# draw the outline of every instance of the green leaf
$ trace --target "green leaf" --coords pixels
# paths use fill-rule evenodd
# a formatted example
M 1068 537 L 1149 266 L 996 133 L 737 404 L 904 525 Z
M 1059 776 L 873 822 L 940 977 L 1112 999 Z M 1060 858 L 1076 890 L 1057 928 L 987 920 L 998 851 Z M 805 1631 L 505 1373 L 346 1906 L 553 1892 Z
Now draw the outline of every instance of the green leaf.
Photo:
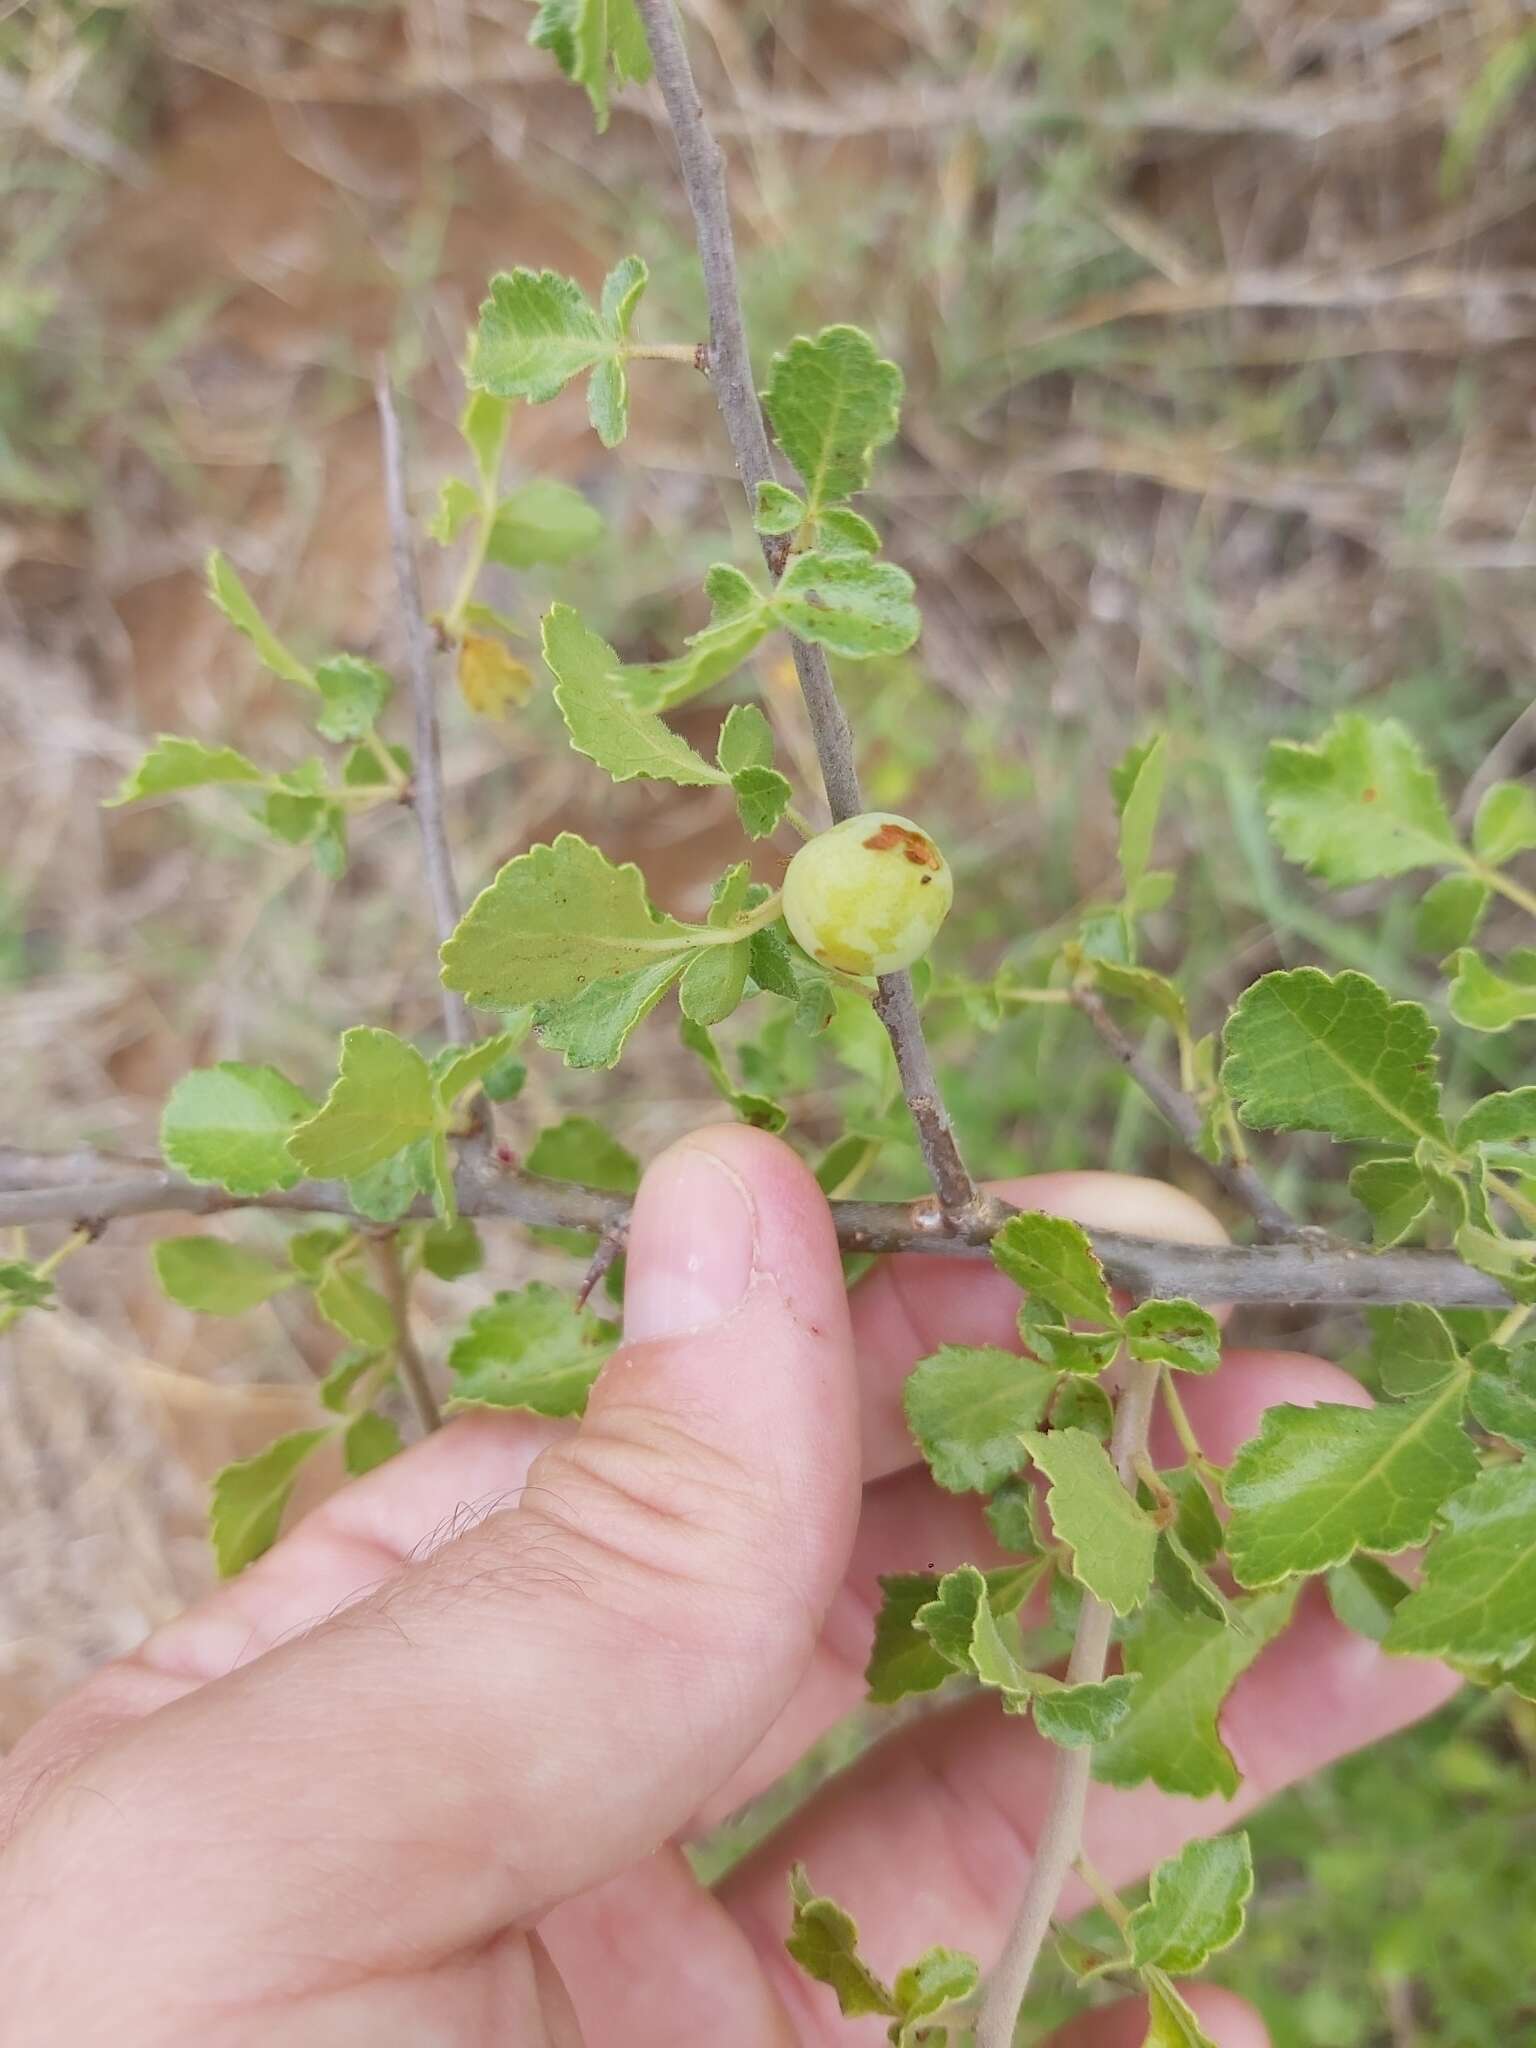
M 794 557 L 769 602 L 770 612 L 794 633 L 850 660 L 903 653 L 915 643 L 921 631 L 921 618 L 913 599 L 914 585 L 910 576 L 896 565 L 862 556 L 810 552 Z
M 623 1004 L 651 1006 L 701 938 L 702 931 L 651 909 L 640 872 L 633 864 L 615 865 L 578 836 L 563 832 L 552 845 L 539 845 L 506 864 L 474 902 L 442 950 L 444 983 L 480 1006 L 499 1009 L 572 1002 L 596 983 L 662 974 L 660 985 L 624 992 Z M 590 1031 L 597 1020 L 582 1019 L 580 1029 Z
M 208 785 L 264 783 L 267 779 L 265 772 L 230 747 L 209 748 L 194 740 L 162 734 L 104 807 L 113 808 L 146 798 Z
M 296 1431 L 278 1439 L 251 1458 L 228 1465 L 217 1474 L 213 1484 L 210 1508 L 210 1533 L 220 1577 L 233 1576 L 272 1546 L 302 1465 L 312 1452 L 335 1433 L 332 1426 Z
M 610 1068 L 617 1063 L 633 1030 L 645 1019 L 684 970 L 690 955 L 679 954 L 616 979 L 596 982 L 582 994 L 567 1001 L 544 1004 L 536 1012 L 540 1038 L 547 1047 L 560 1051 L 571 1068 Z
M 1264 783 L 1271 828 L 1285 855 L 1338 887 L 1393 876 L 1421 867 L 1455 865 L 1463 856 L 1434 774 L 1416 743 L 1395 719 L 1374 721 L 1358 713 L 1341 714 L 1316 745 L 1275 742 L 1270 749 Z
M 41 1272 L 33 1262 L 22 1260 L 0 1261 L 0 1309 L 12 1317 L 32 1308 L 48 1308 L 52 1306 L 55 1286 L 51 1277 Z
M 345 787 L 384 787 L 387 780 L 379 760 L 370 746 L 358 746 L 351 751 L 342 768 L 342 782 Z M 409 750 L 399 745 L 388 745 L 386 751 L 395 764 L 407 778 L 411 774 L 413 765 Z
M 1500 866 L 1518 854 L 1536 847 L 1536 793 L 1526 782 L 1502 781 L 1493 784 L 1485 793 L 1478 807 L 1473 828 L 1473 849 L 1478 858 L 1493 866 Z
M 497 505 L 487 540 L 487 560 L 516 569 L 562 564 L 593 548 L 603 538 L 606 528 L 602 514 L 579 492 L 552 479 L 535 479 L 505 495 Z
M 1495 1278 L 1516 1302 L 1536 1302 L 1536 1240 L 1512 1240 L 1469 1223 L 1456 1231 L 1454 1237 L 1455 1249 L 1465 1262 Z
M 1146 1597 L 1151 1586 L 1157 1529 L 1155 1524 L 1124 1488 L 1103 1446 L 1084 1430 L 1069 1429 L 1048 1433 L 1024 1431 L 1021 1438 L 1035 1463 L 1049 1478 L 1048 1508 L 1058 1538 L 1073 1550 L 1073 1576 L 1121 1616 L 1131 1613 Z
M 973 1997 L 980 1983 L 979 1965 L 971 1955 L 937 1946 L 897 1973 L 893 1989 L 896 2003 L 902 2014 L 902 2023 L 890 2031 L 897 2048 L 918 2048 L 918 2044 L 934 2042 L 935 2034 L 922 2023 Z
M 1120 815 L 1119 857 L 1126 894 L 1133 894 L 1147 871 L 1162 800 L 1166 774 L 1166 735 L 1158 734 L 1151 741 L 1133 749 L 1122 762 L 1113 787 Z
M 794 1865 L 789 1880 L 793 1913 L 791 1930 L 785 1945 L 792 1958 L 809 1977 L 834 1989 L 844 2017 L 873 2014 L 901 2016 L 893 1993 L 873 1972 L 860 1956 L 858 1928 L 853 1919 L 830 1899 L 813 1894 L 804 1865 Z
M 350 1398 L 365 1375 L 382 1363 L 381 1354 L 364 1346 L 346 1352 L 336 1362 L 318 1388 L 322 1404 L 335 1413 L 348 1416 L 350 1410 Z
M 333 656 L 316 668 L 313 679 L 324 705 L 315 722 L 317 731 L 326 739 L 339 742 L 361 739 L 373 726 L 391 696 L 394 681 L 385 670 L 363 657 L 345 653 Z
M 216 550 L 210 553 L 207 563 L 208 593 L 213 603 L 236 629 L 251 641 L 259 659 L 268 670 L 282 679 L 303 687 L 314 687 L 314 679 L 309 670 L 277 637 L 267 625 L 251 596 L 226 556 Z
M 894 437 L 899 421 L 903 381 L 898 365 L 879 357 L 870 338 L 858 328 L 833 325 L 814 338 L 799 337 L 773 359 L 763 403 L 776 439 L 804 481 L 810 513 L 866 488 L 874 450 Z
M 1106 995 L 1127 1000 L 1168 1024 L 1180 1035 L 1188 1030 L 1187 1006 L 1181 992 L 1166 977 L 1146 968 L 1096 957 L 1090 962 L 1094 982 Z
M 1155 1968 L 1147 1972 L 1144 1979 L 1149 2008 L 1148 2029 L 1142 2048 L 1217 2048 L 1201 2027 L 1194 2013 L 1169 1980 Z
M 774 481 L 765 479 L 759 481 L 756 492 L 753 528 L 760 534 L 774 536 L 794 532 L 807 517 L 807 508 L 801 496 Z
M 902 1397 L 909 1427 L 938 1484 L 952 1492 L 990 1492 L 1026 1462 L 1020 1433 L 1040 1424 L 1057 1382 L 1057 1375 L 1037 1363 L 996 1348 L 947 1345 L 918 1364 L 906 1382 Z
M 544 618 L 542 632 L 544 657 L 556 680 L 554 694 L 576 750 L 596 762 L 617 782 L 643 777 L 696 786 L 720 784 L 728 779 L 653 713 L 639 709 L 617 686 L 619 660 L 610 646 L 587 627 L 573 608 L 558 604 Z
M 1536 1343 L 1527 1341 L 1508 1350 L 1493 1341 L 1477 1346 L 1471 1354 L 1472 1376 L 1467 1403 L 1475 1420 L 1484 1429 L 1525 1450 L 1536 1449 Z
M 953 1677 L 956 1667 L 917 1623 L 918 1614 L 937 1600 L 941 1582 L 938 1574 L 884 1575 L 878 1580 L 883 1597 L 866 1672 L 867 1698 L 874 1704 L 892 1704 L 910 1694 L 934 1691 Z M 1044 1560 L 1035 1559 L 984 1573 L 988 1591 L 988 1604 L 994 1619 L 1016 1612 L 1039 1582 Z
M 346 1265 L 329 1265 L 315 1289 L 315 1306 L 326 1321 L 352 1341 L 376 1352 L 392 1348 L 397 1336 L 394 1317 L 386 1298 Z
M 735 944 L 697 952 L 688 963 L 679 985 L 679 999 L 684 1018 L 705 1028 L 719 1023 L 739 1006 L 744 993 L 750 960 L 750 941 L 742 940 Z
M 681 1025 L 682 1043 L 703 1062 L 717 1090 L 741 1120 L 757 1128 L 776 1133 L 784 1130 L 789 1116 L 781 1104 L 766 1096 L 737 1088 L 731 1079 L 721 1055 L 707 1029 L 684 1016 Z
M 1384 1643 L 1388 1650 L 1404 1654 L 1515 1663 L 1536 1644 L 1536 1468 L 1530 1462 L 1484 1470 L 1469 1487 L 1445 1504 L 1445 1527 L 1426 1553 L 1423 1579 L 1398 1606 Z
M 381 1223 L 394 1222 L 406 1213 L 420 1195 L 431 1195 L 434 1181 L 430 1139 L 423 1138 L 376 1164 L 347 1177 L 347 1194 L 352 1207 L 369 1220 Z
M 544 1283 L 534 1282 L 517 1292 L 498 1292 L 492 1303 L 474 1312 L 463 1335 L 451 1347 L 448 1363 L 455 1377 L 450 1409 L 481 1405 L 528 1410 L 555 1418 L 582 1414 L 591 1386 L 614 1346 L 616 1327 L 577 1309 L 567 1296 Z
M 314 1114 L 315 1103 L 274 1068 L 227 1062 L 211 1068 L 191 1070 L 176 1083 L 164 1108 L 160 1128 L 160 1149 L 167 1163 L 195 1183 L 218 1185 L 237 1195 L 255 1195 L 295 1186 L 302 1174 L 288 1150 L 288 1137 L 301 1120 Z
M 1050 1303 L 1063 1318 L 1076 1318 L 1097 1325 L 1118 1328 L 1119 1324 L 1104 1271 L 1084 1230 L 1067 1219 L 1033 1211 L 1010 1217 L 992 1240 L 992 1260 L 1012 1282 L 1030 1295 Z
M 1060 1381 L 1050 1407 L 1049 1426 L 1055 1428 L 1081 1428 L 1107 1445 L 1111 1438 L 1113 1425 L 1113 1406 L 1100 1381 L 1077 1374 L 1065 1374 Z
M 639 1187 L 640 1162 L 600 1124 L 587 1116 L 573 1115 L 540 1132 L 525 1162 L 529 1171 L 554 1179 L 577 1182 L 602 1189 L 631 1194 Z
M 1488 1033 L 1502 1032 L 1514 1024 L 1536 1018 L 1536 948 L 1517 948 L 1508 955 L 1501 975 L 1472 949 L 1461 949 L 1446 963 L 1455 976 L 1447 992 L 1451 1016 L 1466 1027 Z
M 341 1035 L 339 1075 L 320 1110 L 291 1134 L 289 1152 L 310 1177 L 357 1176 L 438 1130 L 440 1115 L 436 1089 L 428 1063 L 415 1048 L 386 1030 L 356 1026 Z
M 824 554 L 845 554 L 872 555 L 878 553 L 881 545 L 880 533 L 868 520 L 847 506 L 823 508 L 814 521 L 815 545 Z
M 1343 1561 L 1359 1549 L 1392 1554 L 1424 1541 L 1446 1496 L 1467 1483 L 1478 1467 L 1475 1452 L 1461 1425 L 1466 1386 L 1459 1376 L 1422 1400 L 1363 1409 L 1329 1403 L 1306 1408 L 1283 1403 L 1266 1411 L 1259 1435 L 1240 1449 L 1229 1468 L 1224 1490 L 1231 1513 L 1226 1541 L 1234 1575 L 1246 1587 L 1268 1586 L 1296 1573 L 1312 1573 Z
M 1407 1595 L 1409 1586 L 1387 1566 L 1370 1556 L 1358 1556 L 1330 1571 L 1327 1576 L 1328 1597 L 1336 1618 L 1348 1628 L 1378 1643 L 1384 1639 L 1396 1608 Z
M 1247 989 L 1226 1023 L 1223 1080 L 1245 1122 L 1257 1128 L 1323 1130 L 1335 1137 L 1415 1144 L 1422 1136 L 1444 1139 L 1435 1048 L 1437 1033 L 1421 1005 L 1392 1001 L 1375 981 L 1353 970 L 1332 977 L 1311 966 L 1266 975 Z
M 1211 1313 L 1189 1300 L 1147 1300 L 1128 1314 L 1123 1325 L 1124 1340 L 1132 1357 L 1145 1362 L 1165 1364 L 1178 1371 L 1201 1373 L 1214 1372 L 1221 1362 L 1220 1329 Z
M 219 1315 L 240 1315 L 296 1282 L 294 1272 L 237 1245 L 209 1236 L 190 1235 L 158 1240 L 152 1254 L 157 1280 L 168 1298 L 198 1312 Z
M 743 829 L 754 839 L 764 838 L 772 834 L 781 822 L 791 802 L 793 790 L 787 778 L 773 768 L 747 767 L 733 775 L 731 783 Z
M 431 1064 L 438 1097 L 444 1107 L 449 1107 L 467 1090 L 484 1081 L 505 1059 L 519 1041 L 515 1033 L 501 1033 L 463 1049 L 445 1048 Z
M 1536 1141 L 1536 1086 L 1526 1085 L 1512 1090 L 1490 1094 L 1468 1110 L 1457 1125 L 1455 1139 L 1457 1147 L 1463 1150 L 1480 1143 L 1516 1143 Z
M 1422 1172 L 1412 1156 L 1366 1160 L 1350 1170 L 1349 1190 L 1371 1215 L 1373 1242 L 1379 1250 L 1394 1246 L 1408 1237 L 1431 1212 L 1433 1202 Z
M 1454 873 L 1441 877 L 1424 895 L 1416 907 L 1414 925 L 1415 944 L 1422 950 L 1437 956 L 1468 942 L 1476 935 L 1491 898 L 1490 886 L 1473 875 Z
M 769 721 L 757 705 L 744 703 L 731 706 L 723 723 L 717 747 L 717 757 L 721 770 L 729 776 L 752 767 L 771 767 L 774 756 L 774 737 Z
M 482 500 L 476 489 L 461 477 L 447 477 L 440 484 L 437 507 L 426 525 L 427 534 L 441 546 L 450 545 L 481 510 Z M 493 405 L 501 402 L 489 400 Z
M 624 366 L 630 319 L 648 277 L 644 264 L 636 257 L 625 258 L 604 283 L 603 310 L 595 309 L 575 281 L 552 271 L 534 272 L 522 267 L 492 278 L 489 297 L 482 306 L 468 374 L 471 385 L 499 397 L 522 397 L 539 404 L 553 398 L 571 378 L 591 370 L 587 409 L 604 445 L 615 446 L 627 429 L 627 379 Z
M 1410 1398 L 1437 1389 L 1463 1371 L 1463 1360 L 1454 1334 L 1441 1313 L 1420 1303 L 1367 1311 L 1372 1333 L 1371 1358 L 1388 1393 Z
M 1050 1306 L 1037 1300 L 1028 1300 L 1020 1313 L 1019 1328 L 1027 1348 L 1043 1363 L 1069 1374 L 1095 1375 L 1104 1371 L 1113 1361 L 1120 1347 L 1120 1332 L 1116 1330 L 1082 1333 L 1067 1326 Z
M 343 1454 L 345 1469 L 351 1477 L 363 1476 L 405 1448 L 398 1428 L 392 1420 L 372 1412 L 363 1412 L 348 1425 L 343 1438 Z
M 1235 1942 L 1241 1932 L 1255 1880 L 1247 1833 L 1191 1842 L 1151 1873 L 1149 1899 L 1131 1915 L 1125 1934 L 1136 1967 L 1154 1966 L 1182 1974 L 1202 1969 L 1211 1956 Z
M 451 1281 L 481 1269 L 484 1263 L 484 1247 L 475 1224 L 469 1218 L 461 1217 L 450 1223 L 434 1222 L 423 1232 L 421 1240 L 421 1261 L 424 1268 L 440 1279 Z
M 1042 1736 L 1059 1746 L 1068 1748 L 1089 1747 L 1106 1741 L 1129 1713 L 1138 1679 L 1133 1675 L 1119 1675 L 1099 1682 L 1069 1685 L 1036 1694 L 1032 1702 L 1036 1726 Z
M 471 391 L 467 396 L 458 423 L 460 433 L 471 455 L 477 474 L 488 487 L 499 473 L 511 412 L 510 404 L 485 392 Z
M 933 1598 L 918 1608 L 914 1620 L 916 1628 L 928 1637 L 943 1658 L 958 1670 L 977 1676 L 982 1682 L 1017 1689 L 1027 1677 L 1002 1643 L 989 1603 L 986 1576 L 974 1565 L 964 1565 L 941 1576 Z
M 354 1232 L 345 1226 L 323 1226 L 299 1231 L 289 1239 L 287 1249 L 294 1270 L 312 1285 L 320 1278 L 328 1262 L 338 1253 L 354 1243 Z
M 633 0 L 542 0 L 529 32 L 531 45 L 549 50 L 566 76 L 586 91 L 593 110 L 595 130 L 603 134 L 609 122 L 609 71 L 618 85 L 646 81 L 651 75 L 651 59 L 643 27 Z
M 712 565 L 706 576 L 704 588 L 712 607 L 709 625 L 686 640 L 689 653 L 667 662 L 625 666 L 619 675 L 622 687 L 642 709 L 654 712 L 669 709 L 700 694 L 733 673 L 773 627 L 774 620 L 768 600 L 740 570 L 724 563 Z
M 994 1538 L 1002 1549 L 1024 1555 L 1031 1555 L 1037 1551 L 1037 1497 L 1031 1480 L 1016 1477 L 1005 1481 L 996 1491 L 984 1510 L 985 1518 Z
M 1235 1681 L 1288 1622 L 1296 1595 L 1289 1587 L 1240 1604 L 1234 1609 L 1243 1627 L 1230 1627 L 1205 1615 L 1184 1616 L 1159 1599 L 1152 1601 L 1122 1653 L 1123 1668 L 1141 1678 L 1125 1720 L 1094 1753 L 1094 1775 L 1105 1782 L 1125 1788 L 1150 1780 L 1164 1790 L 1202 1798 L 1218 1792 L 1230 1798 L 1238 1788 L 1239 1774 L 1217 1730 L 1220 1708 Z

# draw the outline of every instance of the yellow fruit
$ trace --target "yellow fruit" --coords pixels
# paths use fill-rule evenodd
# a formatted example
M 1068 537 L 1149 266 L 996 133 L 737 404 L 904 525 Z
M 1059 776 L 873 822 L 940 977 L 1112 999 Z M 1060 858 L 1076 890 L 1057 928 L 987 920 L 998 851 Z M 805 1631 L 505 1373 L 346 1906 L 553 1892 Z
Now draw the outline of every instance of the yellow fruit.
M 793 937 L 806 952 L 825 965 L 853 975 L 883 975 L 909 966 L 927 952 L 954 899 L 951 870 L 933 840 L 906 817 L 875 811 L 849 819 L 808 841 L 791 860 L 783 886 L 783 912 Z

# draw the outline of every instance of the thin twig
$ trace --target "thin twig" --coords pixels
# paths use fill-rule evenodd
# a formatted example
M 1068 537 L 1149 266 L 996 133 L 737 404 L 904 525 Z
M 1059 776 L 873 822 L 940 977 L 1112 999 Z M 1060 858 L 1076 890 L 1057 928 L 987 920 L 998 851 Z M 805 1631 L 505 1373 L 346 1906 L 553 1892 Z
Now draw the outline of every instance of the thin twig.
M 405 628 L 408 669 L 415 716 L 414 804 L 423 846 L 426 876 L 439 945 L 447 941 L 463 914 L 446 831 L 441 751 L 430 634 L 426 622 L 410 521 L 401 428 L 387 366 L 381 361 L 376 375 L 375 390 L 383 454 L 388 518 L 397 589 Z M 463 998 L 444 987 L 440 990 L 445 1034 L 451 1044 L 469 1044 L 474 1036 Z
M 395 1355 L 399 1373 L 423 1432 L 429 1434 L 441 1428 L 441 1416 L 425 1364 L 410 1327 L 410 1293 L 396 1232 L 379 1240 L 377 1250 L 379 1269 L 395 1326 Z
M 1091 1771 L 1092 1747 L 1058 1749 L 1044 1825 L 1036 1846 L 1027 1884 L 1002 1954 L 989 1979 L 977 2027 L 977 2048 L 1012 2048 L 1019 2011 L 1063 1889 L 1079 1856 Z M 1136 1462 L 1145 1455 L 1159 1367 L 1129 1362 L 1117 1410 L 1111 1453 L 1123 1485 L 1134 1492 Z M 1067 1684 L 1097 1684 L 1104 1677 L 1114 1617 L 1110 1606 L 1085 1593 L 1066 1674 Z
M 1087 1233 L 1112 1283 L 1137 1299 L 1186 1298 L 1204 1302 L 1363 1307 L 1416 1303 L 1439 1307 L 1509 1308 L 1510 1298 L 1495 1280 L 1448 1254 L 1420 1251 L 1372 1252 L 1339 1244 L 1315 1245 L 1310 1240 L 1270 1245 L 1181 1244 L 1089 1227 Z M 329 1214 L 359 1220 L 342 1182 L 315 1181 L 249 1198 L 189 1182 L 155 1162 L 84 1153 L 49 1156 L 0 1147 L 0 1228 L 62 1219 L 100 1225 L 123 1216 L 167 1212 L 208 1215 L 249 1208 L 281 1212 Z M 501 1169 L 472 1147 L 461 1158 L 455 1178 L 458 1208 L 467 1216 L 616 1236 L 627 1227 L 632 1198 L 608 1191 Z M 947 1230 L 931 1197 L 918 1202 L 839 1201 L 831 1204 L 839 1243 L 846 1251 L 875 1254 L 908 1253 L 986 1260 L 994 1232 L 1015 1210 L 994 1199 L 991 1213 Z M 424 1197 L 408 1213 L 414 1218 L 433 1214 Z
M 758 484 L 775 478 L 765 420 L 756 391 L 741 303 L 724 158 L 706 120 L 672 0 L 637 0 L 663 100 L 677 146 L 682 176 L 693 220 L 710 315 L 709 374 L 748 500 L 755 504 Z M 924 1039 L 909 975 L 881 977 L 877 1007 L 889 1034 L 924 1158 L 947 1225 L 954 1226 L 986 1210 L 964 1163 L 943 1104 Z M 792 656 L 814 738 L 827 799 L 834 821 L 857 815 L 863 810 L 851 730 L 835 689 L 824 649 L 791 636 Z M 764 536 L 763 555 L 774 575 L 784 568 L 783 542 Z
M 1073 990 L 1071 1002 L 1089 1021 L 1107 1049 L 1144 1092 L 1190 1152 L 1200 1159 L 1220 1186 L 1255 1219 L 1264 1238 L 1278 1242 L 1303 1240 L 1314 1234 L 1308 1227 L 1298 1222 L 1270 1192 L 1257 1172 L 1249 1164 L 1209 1159 L 1200 1148 L 1203 1119 L 1196 1103 L 1154 1067 L 1111 1017 L 1101 996 L 1090 989 Z

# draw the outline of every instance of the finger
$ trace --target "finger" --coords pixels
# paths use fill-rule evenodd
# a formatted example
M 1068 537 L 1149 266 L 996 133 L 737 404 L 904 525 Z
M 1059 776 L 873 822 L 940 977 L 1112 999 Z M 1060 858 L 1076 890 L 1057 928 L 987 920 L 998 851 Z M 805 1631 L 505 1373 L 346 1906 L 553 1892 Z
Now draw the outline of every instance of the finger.
M 125 1843 L 158 1872 L 145 1914 L 178 1936 L 177 1971 L 213 1977 L 239 1955 L 251 1995 L 297 1995 L 304 1971 L 395 1967 L 483 1942 L 654 1849 L 758 1740 L 796 1685 L 848 1559 L 857 1505 L 856 1406 L 842 1276 L 827 1206 L 805 1167 L 777 1141 L 737 1126 L 702 1133 L 665 1154 L 645 1178 L 631 1228 L 625 1341 L 599 1380 L 580 1430 L 537 1458 L 518 1506 L 492 1515 L 298 1643 L 286 1643 L 123 1733 L 39 1804 L 10 1847 L 11 1881 L 60 1894 L 59 1953 L 85 1953 L 91 1926 L 108 1918 Z
M 987 1961 L 997 1952 L 1022 1889 L 1054 1773 L 1055 1751 L 983 1700 L 920 1724 L 880 1747 L 831 1787 L 734 1876 L 722 1895 L 742 1920 L 787 2003 L 796 1995 L 777 1952 L 783 1938 L 785 1871 L 791 1862 L 805 1862 L 817 1889 L 836 1897 L 861 1922 L 877 1963 L 940 1943 L 978 1950 Z M 1457 1680 L 1440 1665 L 1393 1657 L 1336 1624 L 1316 1588 L 1304 1596 L 1294 1623 L 1237 1683 L 1221 1714 L 1222 1735 L 1244 1779 L 1234 1801 L 1184 1799 L 1146 1784 L 1128 1792 L 1094 1786 L 1084 1833 L 1088 1857 L 1116 1887 L 1136 1880 L 1189 1839 L 1222 1830 L 1291 1782 L 1432 1712 L 1455 1691 Z M 1075 1881 L 1063 1898 L 1068 1914 L 1090 1903 Z
M 1239 1996 L 1214 1985 L 1182 1984 L 1178 1988 L 1215 2048 L 1270 2048 L 1270 2034 L 1258 2012 Z M 1147 2032 L 1147 2010 L 1144 2000 L 1131 1998 L 1086 2014 L 1052 2035 L 1047 2048 L 1142 2048 Z
M 902 1407 L 902 1385 L 916 1363 L 946 1343 L 1019 1349 L 1019 1289 L 991 1264 L 971 1259 L 948 1260 L 925 1253 L 884 1258 L 851 1294 L 851 1309 L 860 1376 L 865 1477 L 875 1479 L 913 1463 L 917 1456 Z M 1193 1197 L 1167 1184 L 1141 1177 L 1095 1172 L 1048 1174 L 993 1184 L 992 1190 L 1018 1206 L 1065 1216 L 1084 1224 L 1174 1242 L 1223 1243 L 1227 1235 L 1216 1218 Z

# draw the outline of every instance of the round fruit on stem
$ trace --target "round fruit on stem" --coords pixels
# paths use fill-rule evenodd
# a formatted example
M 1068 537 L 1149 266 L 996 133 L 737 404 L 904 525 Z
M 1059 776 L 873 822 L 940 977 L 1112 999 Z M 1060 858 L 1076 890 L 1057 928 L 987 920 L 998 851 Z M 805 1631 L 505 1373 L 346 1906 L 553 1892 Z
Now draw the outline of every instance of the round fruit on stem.
M 949 866 L 933 840 L 908 818 L 874 811 L 850 818 L 810 840 L 795 854 L 786 873 L 782 893 L 783 912 L 793 937 L 806 952 L 826 966 L 854 975 L 884 975 L 908 967 L 926 953 L 952 905 L 953 881 Z

